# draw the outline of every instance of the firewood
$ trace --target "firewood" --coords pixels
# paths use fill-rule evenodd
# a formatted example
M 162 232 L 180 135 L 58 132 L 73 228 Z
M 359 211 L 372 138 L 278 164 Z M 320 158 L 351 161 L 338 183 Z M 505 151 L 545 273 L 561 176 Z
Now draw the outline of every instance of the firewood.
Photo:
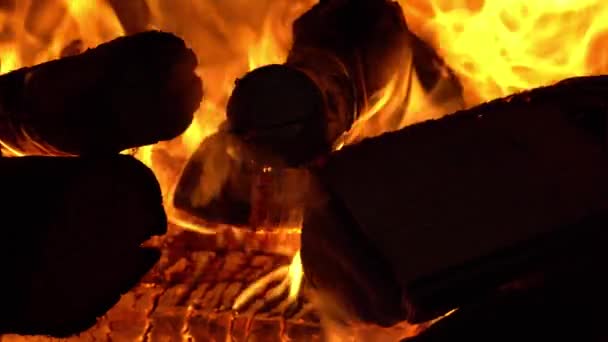
M 0 77 L 0 140 L 27 154 L 85 154 L 114 152 L 171 139 L 182 133 L 191 123 L 194 111 L 198 108 L 202 95 L 201 80 L 193 73 L 197 63 L 196 57 L 180 38 L 168 33 L 150 31 L 131 36 L 121 37 L 80 54 L 17 70 Z
M 293 25 L 293 45 L 285 63 L 262 68 L 253 71 L 237 82 L 235 89 L 229 101 L 227 115 L 235 133 L 252 144 L 258 144 L 282 157 L 291 165 L 299 165 L 308 162 L 324 152 L 328 153 L 334 141 L 351 127 L 354 121 L 367 106 L 372 97 L 399 75 L 405 80 L 409 79 L 416 70 L 426 91 L 431 91 L 441 79 L 452 85 L 440 96 L 461 98 L 461 88 L 455 77 L 430 47 L 408 30 L 401 8 L 397 2 L 385 0 L 330 0 L 320 2 L 296 20 Z
M 281 156 L 290 164 L 297 165 L 304 163 L 329 150 L 331 146 L 326 137 L 327 125 L 325 121 L 323 95 L 314 82 L 304 73 L 296 69 L 281 65 L 270 65 L 252 71 L 238 81 L 228 103 L 227 116 L 231 126 L 231 131 L 246 142 L 250 142 L 268 151 L 272 151 Z
M 167 222 L 162 203 L 160 188 L 151 170 L 131 157 L 125 156 L 97 157 L 29 157 L 0 159 L 0 174 L 5 180 L 0 201 L 0 211 L 3 222 L 0 256 L 3 280 L 0 284 L 0 333 L 64 336 L 78 333 L 89 327 L 118 301 L 121 294 L 127 292 L 159 259 L 159 251 L 141 248 L 141 244 L 153 236 L 165 233 Z
M 256 226 L 261 221 L 278 227 L 285 220 L 269 218 L 268 212 L 278 210 L 261 205 L 281 201 L 282 192 L 266 193 L 262 197 L 269 200 L 251 203 L 255 195 L 261 170 L 268 166 L 275 169 L 307 165 L 330 152 L 337 138 L 346 132 L 368 104 L 372 96 L 388 84 L 397 74 L 408 79 L 416 67 L 424 89 L 430 91 L 439 81 L 448 84 L 438 97 L 461 98 L 459 83 L 432 49 L 409 31 L 399 5 L 395 2 L 383 0 L 332 0 L 320 2 L 293 23 L 294 42 L 285 64 L 265 66 L 252 71 L 237 81 L 228 103 L 226 129 L 220 135 L 231 135 L 231 140 L 247 146 L 251 153 L 242 160 L 235 160 L 228 155 L 223 139 L 211 138 L 203 142 L 186 167 L 176 192 L 175 205 L 188 213 L 209 221 Z M 194 203 L 199 193 L 215 193 L 215 198 Z M 211 177 L 200 170 L 226 170 L 221 177 Z M 222 169 L 209 166 L 221 160 L 227 161 Z M 302 192 L 307 181 L 304 176 L 302 188 L 296 191 Z M 246 163 L 256 164 L 257 169 L 250 167 Z
M 390 324 L 402 319 L 419 322 L 431 319 L 531 272 L 543 272 L 560 254 L 569 256 L 584 252 L 591 237 L 605 241 L 600 225 L 585 223 L 587 218 L 608 212 L 608 169 L 606 125 L 608 76 L 569 79 L 556 84 L 493 101 L 440 119 L 422 123 L 347 147 L 330 157 L 317 173 L 319 193 L 307 211 L 302 235 L 302 258 L 307 278 L 321 290 L 334 294 L 346 312 L 367 320 Z
M 606 238 L 593 240 L 590 235 L 584 246 L 569 247 L 574 249 L 584 248 L 585 253 L 580 253 L 563 255 L 551 279 L 546 279 L 541 283 L 516 291 L 501 291 L 493 296 L 489 296 L 468 304 L 437 322 L 418 336 L 407 341 L 411 342 L 488 341 L 507 341 L 520 340 L 533 341 L 537 340 L 554 341 L 605 341 L 608 336 L 603 318 L 608 301 L 608 296 L 605 290 L 608 284 L 601 270 L 606 267 L 601 261 L 606 260 Z M 605 228 L 605 220 L 599 222 Z

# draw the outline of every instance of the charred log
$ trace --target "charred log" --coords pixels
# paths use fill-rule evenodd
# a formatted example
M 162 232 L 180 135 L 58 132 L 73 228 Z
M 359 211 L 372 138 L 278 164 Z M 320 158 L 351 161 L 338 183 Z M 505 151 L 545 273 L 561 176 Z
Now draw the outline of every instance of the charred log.
M 89 327 L 118 301 L 121 294 L 127 292 L 158 260 L 160 252 L 141 248 L 141 244 L 152 236 L 165 233 L 167 224 L 159 186 L 151 170 L 131 157 L 117 156 L 104 158 L 40 157 L 0 158 L 0 173 L 5 181 L 0 202 L 0 211 L 4 222 L 0 250 L 0 264 L 3 274 L 0 286 L 0 333 L 64 336 L 79 333 Z
M 477 299 L 508 283 L 537 274 L 543 277 L 560 267 L 565 260 L 596 251 L 594 241 L 606 242 L 605 215 L 608 211 L 608 168 L 606 128 L 608 77 L 576 78 L 495 101 L 433 121 L 429 121 L 353 145 L 331 156 L 326 164 L 318 171 L 319 195 L 311 205 L 305 218 L 302 240 L 302 259 L 307 277 L 313 285 L 338 299 L 345 314 L 386 325 L 404 319 L 414 322 L 426 321 Z M 593 265 L 599 269 L 604 259 L 597 259 Z
M 605 341 L 608 336 L 605 330 L 605 309 L 608 304 L 608 296 L 605 291 L 608 283 L 600 270 L 606 267 L 601 261 L 607 258 L 605 250 L 606 236 L 600 239 L 593 239 L 598 235 L 590 235 L 570 242 L 570 249 L 577 252 L 562 255 L 552 276 L 533 286 L 520 287 L 518 292 L 505 289 L 491 296 L 487 296 L 467 305 L 436 323 L 420 335 L 407 341 L 413 342 L 452 341 L 489 341 L 538 340 L 569 341 Z M 587 225 L 596 225 L 598 231 L 604 229 L 607 217 L 586 222 Z M 584 240 L 584 246 L 576 243 Z
M 417 67 L 421 72 L 422 85 L 429 91 L 443 78 L 449 78 L 451 93 L 441 96 L 460 97 L 460 87 L 454 76 L 431 48 L 408 30 L 401 8 L 397 2 L 382 0 L 332 0 L 320 2 L 293 23 L 294 42 L 286 62 L 281 66 L 276 65 L 255 70 L 238 82 L 229 102 L 227 114 L 235 133 L 253 144 L 258 144 L 282 157 L 292 165 L 299 165 L 311 160 L 323 152 L 329 152 L 333 142 L 348 129 L 366 107 L 371 97 L 398 75 L 406 80 L 411 78 Z
M 222 135 L 229 135 L 250 150 L 246 164 L 256 164 L 255 168 L 240 166 L 224 168 L 223 183 L 217 183 L 217 178 L 211 178 L 197 171 L 211 168 L 205 165 L 217 162 L 208 158 L 210 154 L 198 153 L 193 156 L 176 191 L 176 207 L 210 221 L 255 225 L 260 215 L 254 211 L 255 204 L 249 202 L 256 194 L 255 179 L 260 179 L 259 171 L 269 166 L 274 168 L 297 167 L 308 164 L 330 152 L 336 139 L 348 130 L 367 105 L 371 97 L 397 76 L 410 80 L 417 67 L 424 88 L 429 91 L 442 81 L 449 84 L 444 92 L 437 93 L 440 97 L 460 98 L 460 85 L 433 50 L 409 31 L 399 5 L 395 2 L 383 0 L 321 1 L 293 23 L 294 43 L 285 64 L 265 66 L 252 71 L 237 81 L 227 107 L 227 126 Z M 204 203 L 192 201 L 196 194 L 207 191 L 209 183 L 221 184 L 222 189 L 214 192 L 218 197 Z M 285 192 L 266 194 L 276 202 Z M 210 149 L 211 140 L 202 143 L 199 150 Z M 270 219 L 272 225 L 279 225 L 281 221 Z M 261 208 L 261 212 L 270 212 L 271 208 Z M 218 145 L 214 151 L 226 149 Z M 226 151 L 222 159 L 230 159 Z M 243 177 L 235 181 L 238 174 Z
M 197 63 L 196 57 L 180 38 L 168 33 L 152 31 L 116 39 L 80 54 L 22 69 L 0 76 L 0 140 L 23 152 L 30 154 L 82 154 L 116 152 L 126 149 L 171 139 L 182 133 L 192 121 L 194 111 L 198 108 L 202 95 L 201 80 L 193 73 Z

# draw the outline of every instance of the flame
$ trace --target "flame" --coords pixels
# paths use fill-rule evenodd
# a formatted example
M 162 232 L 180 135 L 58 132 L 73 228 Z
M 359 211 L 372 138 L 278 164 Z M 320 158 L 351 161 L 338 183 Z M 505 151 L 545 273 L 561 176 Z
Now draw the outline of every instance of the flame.
M 289 267 L 288 276 L 290 285 L 289 290 L 288 297 L 291 302 L 295 301 L 298 294 L 299 294 L 304 274 L 301 260 L 300 255 L 300 251 L 298 251 L 293 258 L 291 263 Z
M 568 77 L 608 73 L 608 19 L 608 3 L 601 0 L 539 0 L 535 1 L 519 0 L 508 1 L 492 0 L 435 0 L 427 1 L 419 0 L 409 1 L 401 0 L 401 4 L 411 29 L 433 44 L 462 80 L 468 106 L 528 89 L 549 84 Z
M 464 84 L 466 107 L 522 90 L 548 84 L 567 77 L 608 73 L 608 3 L 602 0 L 399 0 L 411 30 L 435 48 Z M 247 71 L 267 64 L 282 63 L 289 50 L 291 39 L 291 22 L 314 4 L 316 0 L 258 0 L 253 7 L 248 1 L 135 0 L 150 12 L 140 28 L 154 28 L 172 32 L 184 38 L 197 54 L 201 63 L 197 72 L 205 82 L 205 97 L 191 125 L 182 136 L 174 140 L 140 148 L 131 153 L 155 171 L 163 190 L 168 215 L 175 225 L 212 235 L 216 229 L 182 216 L 172 207 L 172 194 L 186 161 L 203 139 L 217 131 L 225 118 L 224 109 L 235 80 Z M 80 42 L 81 49 L 95 46 L 127 33 L 108 0 L 20 0 L 11 5 L 0 4 L 0 74 L 60 57 L 73 42 Z M 453 107 L 429 102 L 414 71 L 407 69 L 399 72 L 372 99 L 352 129 L 336 143 L 336 149 L 361 139 L 449 113 Z M 304 275 L 298 251 L 288 269 L 282 268 L 279 273 L 288 279 L 290 300 L 295 300 Z M 20 152 L 0 141 L 0 146 L 4 155 L 21 156 Z

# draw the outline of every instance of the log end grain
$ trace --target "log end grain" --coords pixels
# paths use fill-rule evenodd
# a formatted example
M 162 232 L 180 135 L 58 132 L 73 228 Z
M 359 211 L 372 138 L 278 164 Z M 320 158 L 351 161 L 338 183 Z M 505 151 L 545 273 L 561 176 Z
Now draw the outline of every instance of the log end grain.
M 308 161 L 323 152 L 329 152 L 330 142 L 326 141 L 326 128 L 323 97 L 315 83 L 304 73 L 294 68 L 282 65 L 269 65 L 252 71 L 237 81 L 236 86 L 229 100 L 227 114 L 231 129 L 235 134 L 242 137 L 245 142 L 254 145 L 263 150 L 271 151 L 281 157 L 289 164 L 296 165 Z

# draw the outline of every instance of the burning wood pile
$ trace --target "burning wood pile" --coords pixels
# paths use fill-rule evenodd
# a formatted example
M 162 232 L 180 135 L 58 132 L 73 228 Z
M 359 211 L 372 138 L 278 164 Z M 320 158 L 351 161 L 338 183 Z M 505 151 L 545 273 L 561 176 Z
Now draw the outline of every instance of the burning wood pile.
M 82 52 L 78 39 L 63 47 L 57 59 L 10 71 L 0 76 L 0 171 L 7 183 L 1 205 L 7 224 L 0 253 L 5 279 L 0 286 L 0 332 L 2 341 L 39 340 L 38 334 L 75 340 L 150 341 L 304 341 L 315 340 L 410 341 L 511 340 L 520 339 L 601 341 L 607 336 L 600 318 L 608 300 L 602 275 L 608 206 L 608 133 L 608 76 L 570 75 L 550 84 L 471 107 L 466 74 L 443 59 L 433 45 L 414 34 L 404 15 L 413 8 L 388 0 L 329 0 L 298 9 L 288 23 L 293 30 L 286 55 L 263 63 L 252 63 L 220 97 L 226 108 L 225 120 L 209 116 L 208 98 L 218 97 L 206 77 L 204 54 L 180 34 L 152 30 L 151 18 L 164 8 L 161 1 L 108 2 L 96 9 L 115 12 L 124 35 Z M 30 35 L 57 21 L 53 8 L 64 2 L 31 2 Z M 63 11 L 85 11 L 69 1 Z M 206 133 L 200 133 L 204 121 L 216 121 Z M 6 6 L 16 13 L 21 8 L 9 1 Z

